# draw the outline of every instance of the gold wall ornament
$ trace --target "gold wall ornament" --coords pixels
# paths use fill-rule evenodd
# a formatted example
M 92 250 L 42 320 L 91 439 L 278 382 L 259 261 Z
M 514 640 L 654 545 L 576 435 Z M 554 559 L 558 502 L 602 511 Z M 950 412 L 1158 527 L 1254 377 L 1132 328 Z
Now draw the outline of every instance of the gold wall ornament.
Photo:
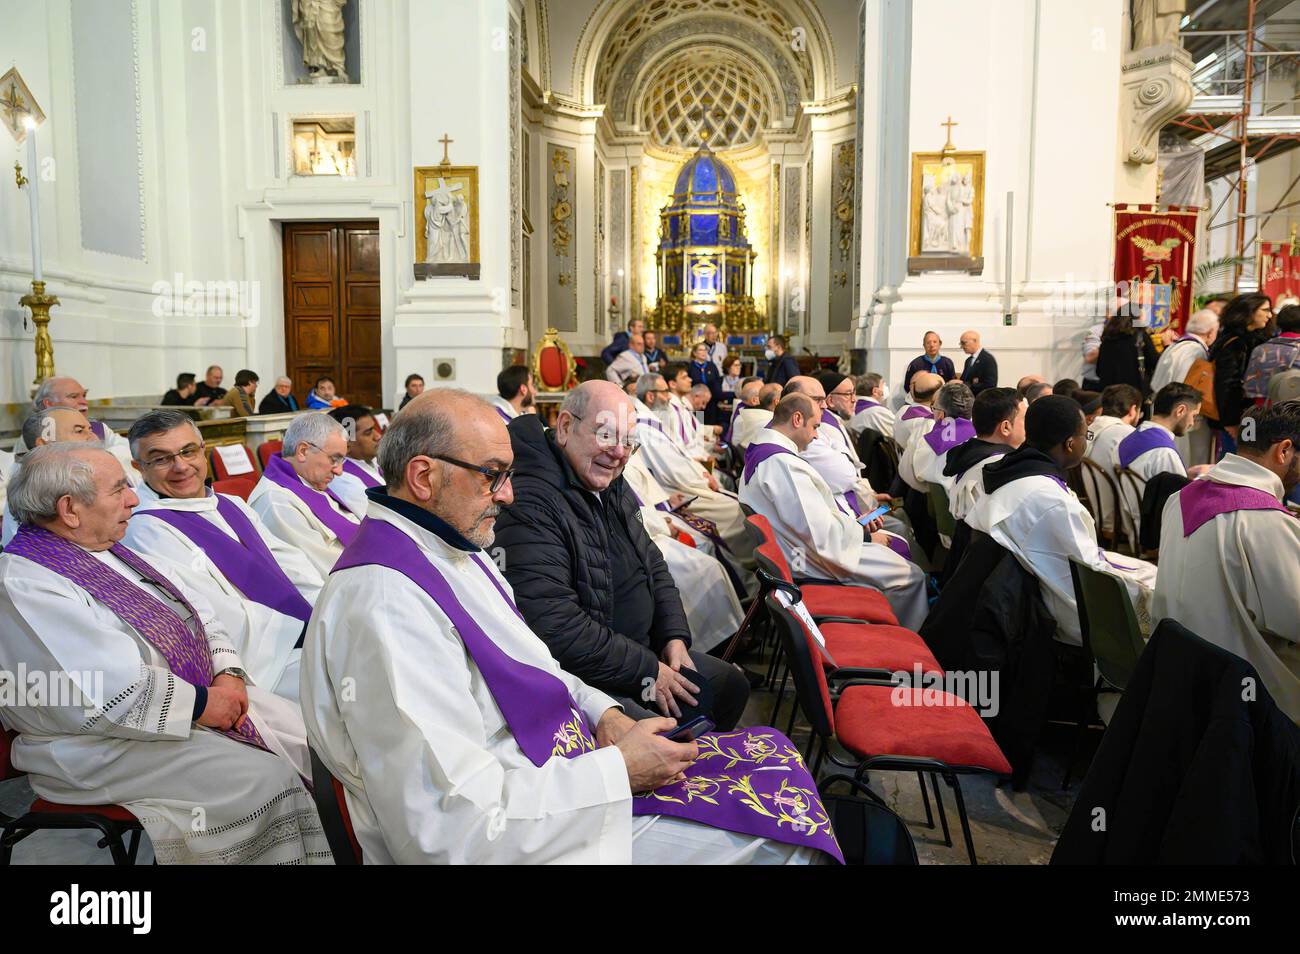
M 551 201 L 552 241 L 556 255 L 567 258 L 570 253 L 572 208 L 569 198 L 571 164 L 566 153 L 558 149 L 553 149 L 551 157 L 552 178 L 553 182 Z
M 942 152 L 912 153 L 909 252 L 907 268 L 909 274 L 938 270 L 952 270 L 978 273 L 983 271 L 982 245 L 984 209 L 985 151 L 958 151 L 947 146 Z M 954 203 L 963 207 L 959 215 L 953 211 Z M 954 227 L 961 230 L 953 241 Z
M 26 119 L 30 117 L 38 127 L 47 119 L 27 85 L 14 66 L 0 77 L 0 119 L 19 145 L 25 142 L 27 135 Z
M 60 304 L 58 297 L 45 295 L 45 283 L 41 281 L 32 281 L 32 294 L 23 296 L 18 304 L 31 309 L 33 321 L 36 327 L 35 343 L 36 359 L 36 375 L 32 385 L 37 388 L 47 379 L 54 376 L 55 370 L 52 340 L 48 331 L 48 326 L 51 319 L 50 308 Z

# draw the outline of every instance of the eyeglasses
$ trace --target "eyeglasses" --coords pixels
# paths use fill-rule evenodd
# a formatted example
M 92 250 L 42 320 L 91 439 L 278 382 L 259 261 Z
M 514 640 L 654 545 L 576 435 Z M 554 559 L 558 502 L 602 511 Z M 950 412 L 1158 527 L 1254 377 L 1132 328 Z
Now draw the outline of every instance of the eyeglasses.
M 502 470 L 497 470 L 473 464 L 445 455 L 434 455 L 433 459 L 440 460 L 461 468 L 474 471 L 488 478 L 489 482 L 490 494 L 497 494 L 513 476 L 515 472 L 513 468 Z
M 201 457 L 204 451 L 204 444 L 195 445 L 191 443 L 176 453 L 155 457 L 145 461 L 140 461 L 142 466 L 155 469 L 167 469 L 179 458 L 187 463 L 193 463 Z
M 851 397 L 854 395 L 854 391 L 850 390 L 851 391 L 834 391 L 828 396 L 828 400 L 831 397 Z
M 332 467 L 337 467 L 342 465 L 346 458 L 344 454 L 333 454 L 328 456 Z M 302 443 L 312 449 L 325 454 L 322 448 L 310 442 L 303 441 Z
M 641 443 L 638 439 L 630 434 L 620 441 L 612 438 L 610 434 L 611 428 L 606 425 L 596 425 L 596 436 L 602 447 L 620 446 L 627 450 L 630 456 L 635 454 L 640 450 Z M 583 418 L 575 414 L 570 415 L 577 421 L 582 421 Z M 666 393 L 667 389 L 661 392 L 656 389 L 655 393 Z

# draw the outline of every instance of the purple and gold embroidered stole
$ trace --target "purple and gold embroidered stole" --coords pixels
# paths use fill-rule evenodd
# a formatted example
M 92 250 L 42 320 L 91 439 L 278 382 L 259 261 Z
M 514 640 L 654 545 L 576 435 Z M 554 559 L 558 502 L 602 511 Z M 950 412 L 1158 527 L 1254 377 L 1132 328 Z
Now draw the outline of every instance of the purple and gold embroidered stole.
M 318 520 L 323 524 L 346 546 L 355 536 L 358 525 L 331 507 L 326 498 L 327 493 L 344 511 L 351 512 L 332 491 L 320 492 L 305 485 L 291 466 L 280 455 L 272 455 L 264 469 L 264 477 L 298 497 Z
M 252 523 L 239 507 L 225 496 L 217 494 L 217 511 L 238 538 L 233 539 L 198 512 L 161 508 L 137 511 L 137 516 L 154 517 L 171 525 L 202 550 L 233 586 L 248 599 L 306 623 L 313 609 L 290 580 Z
M 775 729 L 755 728 L 729 733 L 707 734 L 699 739 L 700 757 L 686 772 L 685 780 L 633 797 L 633 814 L 671 814 L 710 826 L 823 850 L 843 861 L 815 783 L 793 744 Z M 404 575 L 436 602 L 454 626 L 526 757 L 539 768 L 553 757 L 574 758 L 597 748 L 593 732 L 565 684 L 552 673 L 516 660 L 500 649 L 463 607 L 450 584 L 406 533 L 385 521 L 367 518 L 330 572 L 366 565 L 384 566 Z M 477 552 L 471 555 L 513 614 L 524 620 L 508 594 Z
M 194 686 L 210 687 L 214 678 L 208 641 L 198 614 L 177 587 L 142 558 L 120 543 L 112 546 L 109 551 L 147 582 L 159 588 L 189 612 L 189 621 L 183 620 L 162 601 L 150 595 L 80 547 L 43 528 L 23 524 L 4 552 L 21 556 L 76 584 L 130 626 L 159 651 L 173 674 Z M 265 749 L 266 745 L 251 719 L 245 718 L 241 727 L 227 730 L 223 733 L 237 740 Z

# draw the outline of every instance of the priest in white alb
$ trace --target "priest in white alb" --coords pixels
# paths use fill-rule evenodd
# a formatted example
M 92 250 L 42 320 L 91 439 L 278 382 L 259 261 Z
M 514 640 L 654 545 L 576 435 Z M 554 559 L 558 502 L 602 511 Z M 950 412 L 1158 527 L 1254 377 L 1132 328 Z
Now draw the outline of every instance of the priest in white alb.
M 1096 570 L 1118 576 L 1125 584 L 1140 621 L 1149 620 L 1150 593 L 1155 583 L 1156 567 L 1144 561 L 1100 549 L 1092 516 L 1066 485 L 1065 473 L 1083 459 L 1087 445 L 1087 423 L 1079 403 L 1063 395 L 1047 395 L 1030 404 L 1025 415 L 1026 440 L 1020 448 L 987 464 L 983 472 L 984 492 L 965 521 L 974 530 L 989 534 L 1039 580 L 1045 604 L 1057 623 L 1056 639 L 1068 644 L 1081 645 L 1081 630 L 1069 563 L 1071 557 Z
M 884 531 L 880 519 L 865 526 L 838 505 L 822 476 L 800 453 L 813 439 L 820 422 L 820 410 L 806 395 L 796 393 L 783 398 L 775 411 L 772 424 L 755 437 L 747 451 L 740 493 L 741 501 L 768 519 L 796 576 L 827 579 L 879 589 L 886 597 L 902 625 L 915 630 L 922 624 L 928 610 L 925 573 L 904 556 L 905 541 Z
M 24 448 L 32 448 L 54 443 L 92 443 L 97 440 L 89 421 L 80 411 L 59 406 L 29 413 L 22 426 L 20 442 Z M 5 546 L 12 540 L 18 529 L 18 522 L 10 512 L 6 501 L 0 521 L 0 546 Z M 21 457 L 10 466 L 9 479 L 13 478 L 21 467 L 22 461 Z
M 744 514 L 735 495 L 723 489 L 716 479 L 702 464 L 688 456 L 679 443 L 669 437 L 657 409 L 669 399 L 669 390 L 663 376 L 653 372 L 642 376 L 637 380 L 636 423 L 635 433 L 645 465 L 666 490 L 684 495 L 689 511 L 712 523 L 731 555 L 747 570 L 753 569 L 753 543 L 744 521 Z
M 942 479 L 949 497 L 950 511 L 955 521 L 964 521 L 983 493 L 983 471 L 988 464 L 1022 445 L 1025 437 L 1024 422 L 1028 403 L 1015 388 L 987 388 L 975 398 L 972 408 L 971 421 L 975 431 L 974 437 L 947 450 L 942 456 Z
M 1254 666 L 1276 703 L 1294 721 L 1300 723 L 1300 540 L 1300 522 L 1282 502 L 1300 483 L 1300 403 L 1292 402 L 1246 412 L 1236 454 L 1228 454 L 1203 477 L 1192 482 L 1167 501 L 1162 515 L 1159 569 L 1152 609 L 1153 619 L 1171 617 L 1205 639 L 1244 658 Z
M 910 384 L 911 400 L 901 410 L 895 423 L 894 439 L 899 449 L 898 473 L 903 482 L 914 491 L 922 495 L 927 494 L 928 486 L 916 476 L 913 467 L 913 458 L 917 442 L 934 427 L 934 416 L 933 405 L 944 382 L 941 376 L 931 372 L 919 371 L 913 374 Z
M 1116 530 L 1115 509 L 1117 502 L 1114 495 L 1118 492 L 1117 451 L 1120 442 L 1133 433 L 1141 417 L 1142 394 L 1137 388 L 1127 384 L 1114 384 L 1103 389 L 1101 412 L 1088 426 L 1087 448 L 1085 456 L 1112 477 L 1113 485 L 1084 471 L 1086 485 L 1096 497 L 1102 531 L 1109 534 Z
M 1157 392 L 1169 383 L 1187 383 L 1188 374 L 1197 360 L 1208 360 L 1210 350 L 1219 335 L 1220 317 L 1211 309 L 1205 308 L 1192 315 L 1187 321 L 1183 335 L 1162 351 L 1151 379 L 1152 392 Z M 1203 419 L 1198 419 L 1197 424 L 1184 435 L 1176 438 L 1177 449 L 1188 467 L 1210 462 L 1213 433 Z
M 306 556 L 267 531 L 257 513 L 237 496 L 216 493 L 206 485 L 208 468 L 203 439 L 187 414 L 162 409 L 148 413 L 134 423 L 127 437 L 134 456 L 133 465 L 144 477 L 139 491 L 140 503 L 128 523 L 125 544 L 185 587 L 198 592 L 210 603 L 254 682 L 287 699 L 298 700 L 302 634 L 323 580 Z
M 866 429 L 874 430 L 893 439 L 896 420 L 894 412 L 887 406 L 888 389 L 883 377 L 877 373 L 868 373 L 859 377 L 855 390 L 856 396 L 852 415 L 848 423 L 849 431 L 857 437 Z
M 731 436 L 731 444 L 743 452 L 755 435 L 770 423 L 773 411 L 783 392 L 783 385 L 773 383 L 762 385 L 759 390 L 757 406 L 740 411 L 733 424 Z
M 534 412 L 536 388 L 534 380 L 528 367 L 524 365 L 511 365 L 500 372 L 497 377 L 497 393 L 490 401 L 503 421 L 508 425 L 510 421 L 522 414 Z
M 911 457 L 913 473 L 928 486 L 937 484 L 949 495 L 955 482 L 944 474 L 948 453 L 975 437 L 976 431 L 972 418 L 975 397 L 969 386 L 961 381 L 955 380 L 947 383 L 941 388 L 936 398 L 933 410 L 935 425 L 914 444 Z
M 323 578 L 355 533 L 363 514 L 353 513 L 330 485 L 333 479 L 343 473 L 347 447 L 347 436 L 344 427 L 324 412 L 299 415 L 291 422 L 284 435 L 282 453 L 269 459 L 262 477 L 250 495 L 248 503 L 258 513 L 267 529 L 284 542 L 304 553 Z
M 303 777 L 309 772 L 305 733 L 297 706 L 251 684 L 243 663 L 208 602 L 120 543 L 137 500 L 117 459 L 96 445 L 57 443 L 32 449 L 9 490 L 9 503 L 22 526 L 0 558 L 0 670 L 48 673 L 60 687 L 53 699 L 32 698 L 0 708 L 0 722 L 18 733 L 11 756 L 41 798 L 70 805 L 119 804 L 140 819 L 160 863 L 329 864 L 333 861 Z
M 32 406 L 34 411 L 38 412 L 51 408 L 68 408 L 79 412 L 87 417 L 95 439 L 102 442 L 105 448 L 117 458 L 123 467 L 129 482 L 134 486 L 138 479 L 131 467 L 127 440 L 104 422 L 90 417 L 88 391 L 77 379 L 69 377 L 51 377 L 42 382 L 33 397 Z M 35 445 L 26 442 L 21 436 L 14 446 L 14 452 L 19 455 Z
M 733 577 L 741 571 L 723 562 L 728 559 L 705 534 L 687 524 L 671 508 L 685 502 L 680 494 L 669 494 L 634 455 L 625 466 L 623 476 L 641 504 L 643 526 L 663 557 L 680 594 L 691 632 L 692 646 L 698 651 L 707 652 L 733 635 L 744 618 Z M 679 538 L 683 535 L 690 539 L 688 543 Z
M 366 406 L 353 404 L 336 408 L 326 413 L 343 426 L 347 440 L 346 456 L 342 463 L 342 472 L 331 479 L 328 491 L 338 498 L 352 515 L 363 516 L 366 508 L 365 490 L 383 484 L 376 460 L 383 429 L 377 413 Z
M 1121 500 L 1135 527 L 1139 527 L 1142 499 L 1147 483 L 1158 474 L 1166 473 L 1195 478 L 1209 469 L 1210 465 L 1204 464 L 1186 468 L 1176 442 L 1197 425 L 1203 396 L 1197 389 L 1181 382 L 1173 382 L 1163 387 L 1153 398 L 1151 419 L 1143 422 L 1116 446 L 1117 467 L 1122 471 L 1127 469 L 1130 474 L 1121 476 Z
M 741 730 L 677 742 L 663 736 L 676 725 L 665 717 L 632 722 L 609 697 L 564 671 L 518 613 L 511 589 L 489 552 L 499 509 L 513 502 L 511 438 L 491 406 L 465 392 L 441 388 L 416 398 L 394 420 L 379 451 L 387 491 L 372 490 L 366 520 L 327 580 L 306 638 L 302 705 L 312 746 L 340 785 L 366 863 L 786 863 L 840 856 L 814 785 L 785 737 L 770 729 Z M 749 806 L 736 793 L 741 775 L 753 790 Z

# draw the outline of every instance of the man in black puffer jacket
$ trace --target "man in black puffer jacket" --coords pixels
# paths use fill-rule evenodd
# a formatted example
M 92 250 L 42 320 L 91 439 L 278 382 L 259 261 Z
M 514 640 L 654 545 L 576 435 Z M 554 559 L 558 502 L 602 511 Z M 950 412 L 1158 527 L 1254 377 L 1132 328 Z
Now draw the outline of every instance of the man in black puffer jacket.
M 662 558 L 641 524 L 640 504 L 622 478 L 636 417 L 634 402 L 615 384 L 590 380 L 567 395 L 553 430 L 546 430 L 538 415 L 521 415 L 508 425 L 514 452 L 513 503 L 503 509 L 496 523 L 496 544 L 504 549 L 504 571 L 524 618 L 566 671 L 617 698 L 634 719 L 666 714 L 685 722 L 698 714 L 708 715 L 720 730 L 734 728 L 748 699 L 748 682 L 740 670 L 705 654 L 690 652 L 690 632 L 678 591 Z

